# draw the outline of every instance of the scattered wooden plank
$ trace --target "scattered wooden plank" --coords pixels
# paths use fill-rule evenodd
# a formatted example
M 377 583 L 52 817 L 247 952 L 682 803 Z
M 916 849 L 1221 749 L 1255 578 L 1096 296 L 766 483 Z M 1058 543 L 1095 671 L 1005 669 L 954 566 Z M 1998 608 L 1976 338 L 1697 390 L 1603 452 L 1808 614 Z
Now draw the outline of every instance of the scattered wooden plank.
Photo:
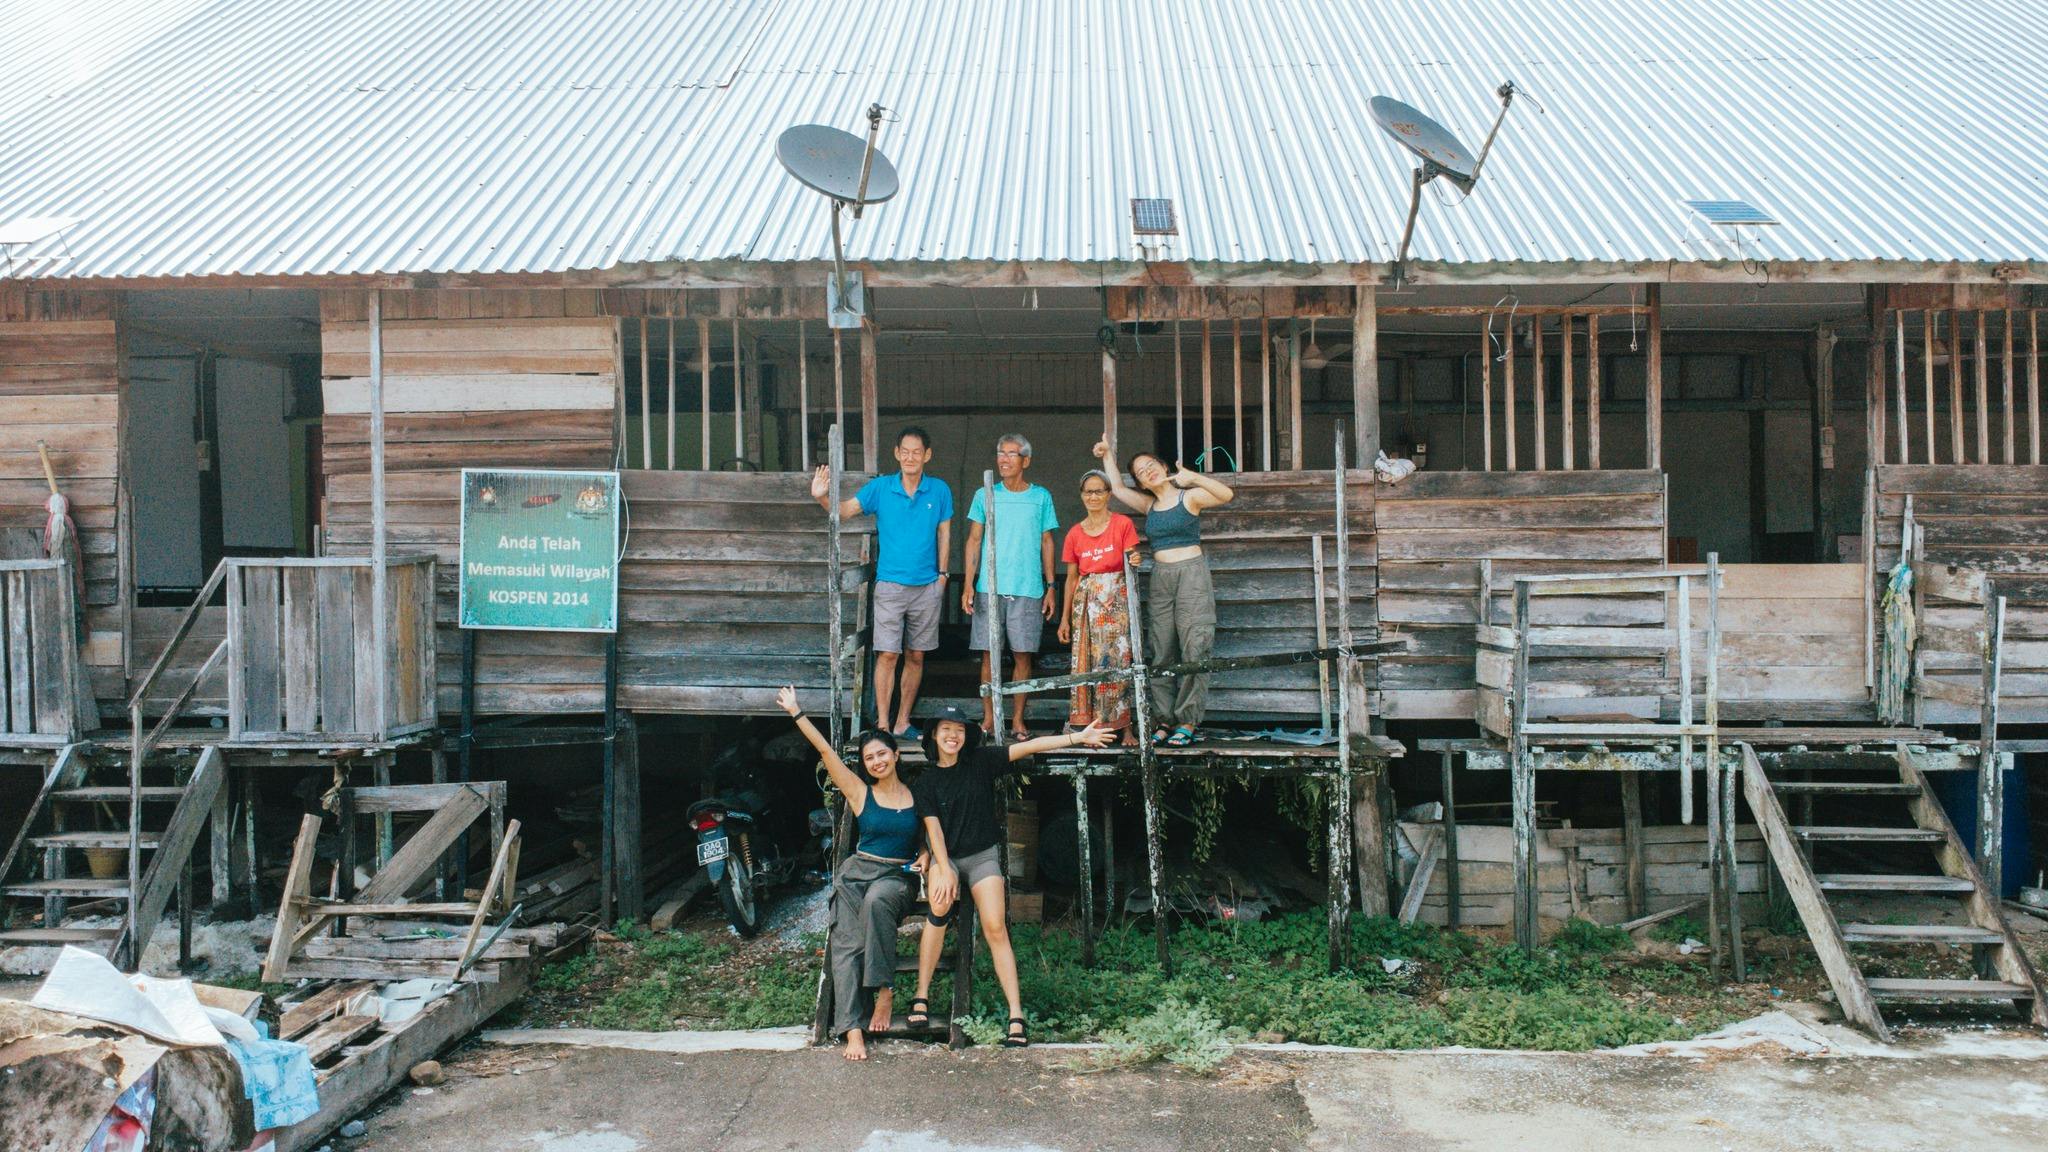
M 379 1022 L 378 1017 L 369 1015 L 341 1015 L 328 1020 L 297 1040 L 307 1048 L 310 1061 L 316 1065 L 322 1063 L 346 1045 L 376 1027 Z
M 1632 919 L 1616 926 L 1622 930 L 1631 932 L 1684 915 L 1703 906 L 1707 901 L 1703 898 L 1688 901 L 1673 907 Z
M 1416 869 L 1407 887 L 1398 914 L 1399 922 L 1405 924 L 1413 923 L 1418 913 L 1440 856 L 1439 850 L 1445 836 L 1441 827 L 1429 829 L 1424 844 L 1420 847 Z
M 345 1011 L 348 1005 L 358 996 L 373 989 L 375 984 L 367 979 L 326 985 L 305 1001 L 281 1006 L 278 1034 L 281 1039 L 293 1040 L 321 1022 Z

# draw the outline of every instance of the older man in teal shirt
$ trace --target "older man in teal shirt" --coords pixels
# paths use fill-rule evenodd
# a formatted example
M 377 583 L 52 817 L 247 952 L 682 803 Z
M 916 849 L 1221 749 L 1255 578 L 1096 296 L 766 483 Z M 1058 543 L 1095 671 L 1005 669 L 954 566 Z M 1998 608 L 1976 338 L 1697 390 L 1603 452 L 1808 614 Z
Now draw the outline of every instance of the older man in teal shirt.
M 961 607 L 972 617 L 971 647 L 984 653 L 983 678 L 988 679 L 993 657 L 989 635 L 991 616 L 1000 611 L 1004 642 L 1013 654 L 1011 680 L 1025 680 L 1033 675 L 1033 658 L 1040 645 L 1044 623 L 1057 613 L 1054 534 L 1058 524 L 1051 495 L 1045 488 L 1025 480 L 1033 448 L 1023 435 L 1011 433 L 997 443 L 994 533 L 984 532 L 989 520 L 986 489 L 977 489 L 968 514 L 970 524 L 965 550 L 966 578 Z M 1029 738 L 1025 696 L 1017 696 L 1011 728 L 1016 739 Z M 984 728 L 994 734 L 995 701 L 984 700 Z

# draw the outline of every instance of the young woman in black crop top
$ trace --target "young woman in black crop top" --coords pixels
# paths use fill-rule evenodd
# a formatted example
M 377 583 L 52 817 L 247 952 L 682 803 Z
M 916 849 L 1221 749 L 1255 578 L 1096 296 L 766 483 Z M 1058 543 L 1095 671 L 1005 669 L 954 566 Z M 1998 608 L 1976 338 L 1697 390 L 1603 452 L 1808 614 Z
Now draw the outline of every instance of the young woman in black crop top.
M 1177 465 L 1170 472 L 1163 460 L 1147 451 L 1135 454 L 1129 463 L 1138 488 L 1127 485 L 1106 439 L 1094 445 L 1095 456 L 1104 460 L 1114 496 L 1128 507 L 1145 515 L 1144 529 L 1153 552 L 1153 568 L 1147 588 L 1145 611 L 1147 661 L 1152 667 L 1205 660 L 1212 655 L 1216 619 L 1213 588 L 1200 543 L 1199 515 L 1233 500 L 1234 491 L 1218 479 Z M 1152 741 L 1179 746 L 1193 743 L 1204 715 L 1209 677 L 1205 674 L 1158 681 L 1151 686 Z
M 850 770 L 816 727 L 802 712 L 793 687 L 784 687 L 776 699 L 817 752 L 858 822 L 858 846 L 835 871 L 832 890 L 829 964 L 834 993 L 833 1035 L 846 1037 L 845 1058 L 862 1061 L 867 1056 L 865 1030 L 887 1029 L 892 1012 L 897 930 L 916 900 L 906 867 L 917 857 L 920 830 L 930 855 L 926 866 L 930 900 L 950 904 L 957 893 L 957 880 L 938 815 L 929 804 L 921 804 L 897 773 L 898 755 L 894 737 L 877 729 L 862 734 L 859 741 L 863 772 Z

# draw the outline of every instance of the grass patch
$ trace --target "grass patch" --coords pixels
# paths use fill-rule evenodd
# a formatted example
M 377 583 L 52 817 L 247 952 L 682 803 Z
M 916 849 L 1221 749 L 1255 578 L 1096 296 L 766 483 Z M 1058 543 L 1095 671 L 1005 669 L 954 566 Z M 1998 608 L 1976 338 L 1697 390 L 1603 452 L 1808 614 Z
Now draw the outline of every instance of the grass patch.
M 1158 968 L 1150 924 L 1113 925 L 1098 936 L 1095 966 L 1082 966 L 1080 939 L 1059 926 L 1013 925 L 1022 992 L 1035 1041 L 1101 1040 L 1113 1046 L 1107 1059 L 1116 1065 L 1162 1060 L 1193 1068 L 1207 1064 L 1220 1038 L 1276 1037 L 1308 1043 L 1395 1049 L 1441 1046 L 1573 1050 L 1684 1038 L 1748 1013 L 1754 1006 L 1721 990 L 1699 960 L 1640 957 L 1627 934 L 1581 921 L 1566 925 L 1548 946 L 1531 953 L 1502 941 L 1382 918 L 1354 918 L 1349 965 L 1334 974 L 1327 969 L 1326 920 L 1318 913 L 1300 913 L 1258 923 L 1182 924 L 1173 934 L 1174 973 Z M 813 1008 L 822 940 L 794 947 L 768 940 L 740 943 L 719 929 L 659 934 L 625 929 L 584 954 L 548 968 L 536 985 L 532 1013 L 542 1021 L 621 1029 L 749 1028 L 808 1024 Z M 984 948 L 978 948 L 974 996 L 965 1029 L 978 1044 L 1000 1041 L 1008 1013 Z M 932 1005 L 943 1012 L 951 1003 L 950 977 L 942 967 L 932 987 Z M 915 985 L 908 974 L 898 980 L 898 1003 L 906 1005 Z M 900 940 L 905 955 L 915 950 L 915 934 Z

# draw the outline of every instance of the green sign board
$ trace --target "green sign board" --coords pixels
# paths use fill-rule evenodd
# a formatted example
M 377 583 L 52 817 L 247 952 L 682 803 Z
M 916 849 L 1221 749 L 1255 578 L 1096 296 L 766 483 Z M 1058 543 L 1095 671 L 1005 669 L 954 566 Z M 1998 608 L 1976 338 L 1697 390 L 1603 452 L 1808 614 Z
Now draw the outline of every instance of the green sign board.
M 462 473 L 459 621 L 463 628 L 558 631 L 613 632 L 617 627 L 617 563 L 620 528 L 618 472 L 505 469 L 464 469 Z

